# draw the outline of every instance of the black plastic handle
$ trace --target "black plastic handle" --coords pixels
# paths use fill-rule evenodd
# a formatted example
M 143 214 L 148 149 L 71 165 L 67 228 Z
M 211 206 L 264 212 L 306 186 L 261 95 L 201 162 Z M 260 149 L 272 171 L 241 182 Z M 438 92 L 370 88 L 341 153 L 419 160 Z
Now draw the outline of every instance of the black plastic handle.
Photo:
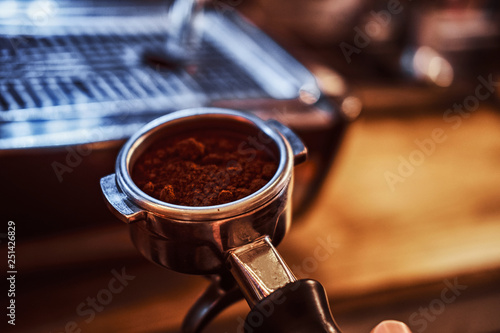
M 277 290 L 262 300 L 251 310 L 246 319 L 244 328 L 246 333 L 317 333 L 321 332 L 336 333 L 341 333 L 331 314 L 325 290 L 321 284 L 314 280 L 300 280 L 289 284 L 284 287 Z

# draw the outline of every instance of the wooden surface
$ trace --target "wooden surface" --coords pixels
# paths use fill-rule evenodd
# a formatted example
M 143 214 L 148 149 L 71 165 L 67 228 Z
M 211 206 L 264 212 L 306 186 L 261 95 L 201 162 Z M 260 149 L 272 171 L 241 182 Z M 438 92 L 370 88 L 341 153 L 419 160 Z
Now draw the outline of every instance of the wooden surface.
M 338 248 L 312 275 L 319 278 L 329 277 L 324 282 L 333 293 L 345 295 L 402 284 L 413 283 L 500 266 L 500 115 L 491 109 L 484 108 L 463 121 L 461 126 L 455 130 L 441 118 L 442 114 L 396 119 L 359 119 L 349 130 L 340 156 L 318 202 L 303 224 L 296 226 L 283 245 L 283 251 L 289 251 L 300 257 L 311 255 L 317 243 L 314 239 L 332 237 Z M 392 185 L 386 179 L 387 172 L 397 175 L 402 159 L 409 161 L 418 154 L 415 141 L 429 140 L 436 129 L 443 130 L 444 142 L 435 144 L 435 150 L 410 172 Z
M 294 225 L 279 249 L 285 259 L 299 276 L 317 279 L 326 287 L 336 318 L 347 332 L 366 332 L 382 318 L 395 318 L 409 322 L 412 314 L 439 298 L 448 281 L 457 280 L 469 289 L 427 326 L 425 332 L 492 332 L 500 330 L 496 309 L 500 309 L 500 170 L 500 113 L 486 106 L 474 113 L 455 130 L 442 120 L 442 111 L 396 117 L 367 116 L 359 119 L 348 129 L 343 147 L 318 200 L 308 214 Z M 14 332 L 62 332 L 66 331 L 99 332 L 178 332 L 183 316 L 207 283 L 203 278 L 170 272 L 145 261 L 137 253 L 128 238 L 126 225 L 110 218 L 99 227 L 46 238 L 18 242 L 18 324 Z M 400 162 L 399 157 L 407 158 L 418 148 L 414 141 L 428 139 L 436 128 L 441 128 L 447 137 L 403 182 L 395 184 L 392 191 L 384 175 L 387 171 L 396 173 Z M 77 311 L 78 306 L 107 289 L 113 273 L 123 269 L 134 278 L 92 318 Z M 236 332 L 248 309 L 245 303 L 241 302 L 223 313 L 206 332 Z M 414 332 L 420 332 L 420 326 L 413 325 Z

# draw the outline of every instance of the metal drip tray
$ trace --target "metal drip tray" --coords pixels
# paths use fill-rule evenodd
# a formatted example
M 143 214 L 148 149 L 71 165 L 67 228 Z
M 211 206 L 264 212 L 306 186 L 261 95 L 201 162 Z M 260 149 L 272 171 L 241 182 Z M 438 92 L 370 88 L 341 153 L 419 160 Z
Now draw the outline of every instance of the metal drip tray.
M 184 108 L 210 105 L 217 101 L 278 99 L 282 100 L 297 99 L 301 88 L 316 89 L 314 77 L 268 37 L 234 12 L 207 11 L 204 17 L 203 36 L 196 59 L 177 67 L 164 67 L 145 62 L 145 52 L 164 49 L 168 26 L 164 8 L 159 6 L 141 7 L 137 15 L 73 16 L 70 7 L 59 8 L 62 14 L 40 25 L 31 24 L 21 19 L 4 20 L 0 26 L 0 149 L 5 150 L 47 147 L 124 139 L 128 137 L 146 122 L 168 112 Z

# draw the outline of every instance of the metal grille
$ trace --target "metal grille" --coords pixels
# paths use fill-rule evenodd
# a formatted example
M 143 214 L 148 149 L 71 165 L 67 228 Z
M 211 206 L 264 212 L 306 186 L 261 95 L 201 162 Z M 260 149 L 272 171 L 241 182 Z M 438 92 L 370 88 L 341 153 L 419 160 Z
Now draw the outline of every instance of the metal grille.
M 54 117 L 46 107 L 85 104 L 129 100 L 142 100 L 145 105 L 149 102 L 161 103 L 156 107 L 163 110 L 182 105 L 181 99 L 194 98 L 225 99 L 267 97 L 266 93 L 243 71 L 211 45 L 203 42 L 198 64 L 194 65 L 189 72 L 184 68 L 172 70 L 157 66 L 149 67 L 143 63 L 143 51 L 149 49 L 161 49 L 165 42 L 164 34 L 110 35 L 24 36 L 17 49 L 4 47 L 14 42 L 5 36 L 0 41 L 2 47 L 0 81 L 0 119 L 5 121 L 50 119 Z M 77 107 L 58 109 L 57 116 L 72 117 L 96 116 L 89 108 L 87 114 Z M 101 117 L 117 111 L 110 108 L 98 111 Z M 30 108 L 37 108 L 39 112 L 29 112 Z
M 145 63 L 145 52 L 164 51 L 168 27 L 164 15 L 153 12 L 139 16 L 100 16 L 74 17 L 70 15 L 56 19 L 43 26 L 26 25 L 23 21 L 3 21 L 0 25 L 0 149 L 32 148 L 121 139 L 128 137 L 146 122 L 162 114 L 178 109 L 208 105 L 219 100 L 243 100 L 277 98 L 283 99 L 296 98 L 301 84 L 311 79 L 310 74 L 260 31 L 234 16 L 207 14 L 207 29 L 194 60 L 182 66 L 169 68 Z M 96 140 L 96 129 L 100 135 Z

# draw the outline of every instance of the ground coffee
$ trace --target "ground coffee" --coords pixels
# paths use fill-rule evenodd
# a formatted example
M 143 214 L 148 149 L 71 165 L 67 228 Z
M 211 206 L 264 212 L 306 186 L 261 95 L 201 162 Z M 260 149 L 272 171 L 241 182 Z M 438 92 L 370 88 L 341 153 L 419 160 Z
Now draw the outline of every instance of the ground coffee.
M 274 176 L 278 165 L 277 160 L 269 150 L 259 143 L 235 132 L 224 130 L 202 130 L 173 137 L 162 138 L 149 147 L 137 160 L 132 171 L 132 177 L 137 186 L 150 196 L 169 203 L 186 206 L 208 206 L 222 204 L 234 201 L 249 195 L 263 187 Z

